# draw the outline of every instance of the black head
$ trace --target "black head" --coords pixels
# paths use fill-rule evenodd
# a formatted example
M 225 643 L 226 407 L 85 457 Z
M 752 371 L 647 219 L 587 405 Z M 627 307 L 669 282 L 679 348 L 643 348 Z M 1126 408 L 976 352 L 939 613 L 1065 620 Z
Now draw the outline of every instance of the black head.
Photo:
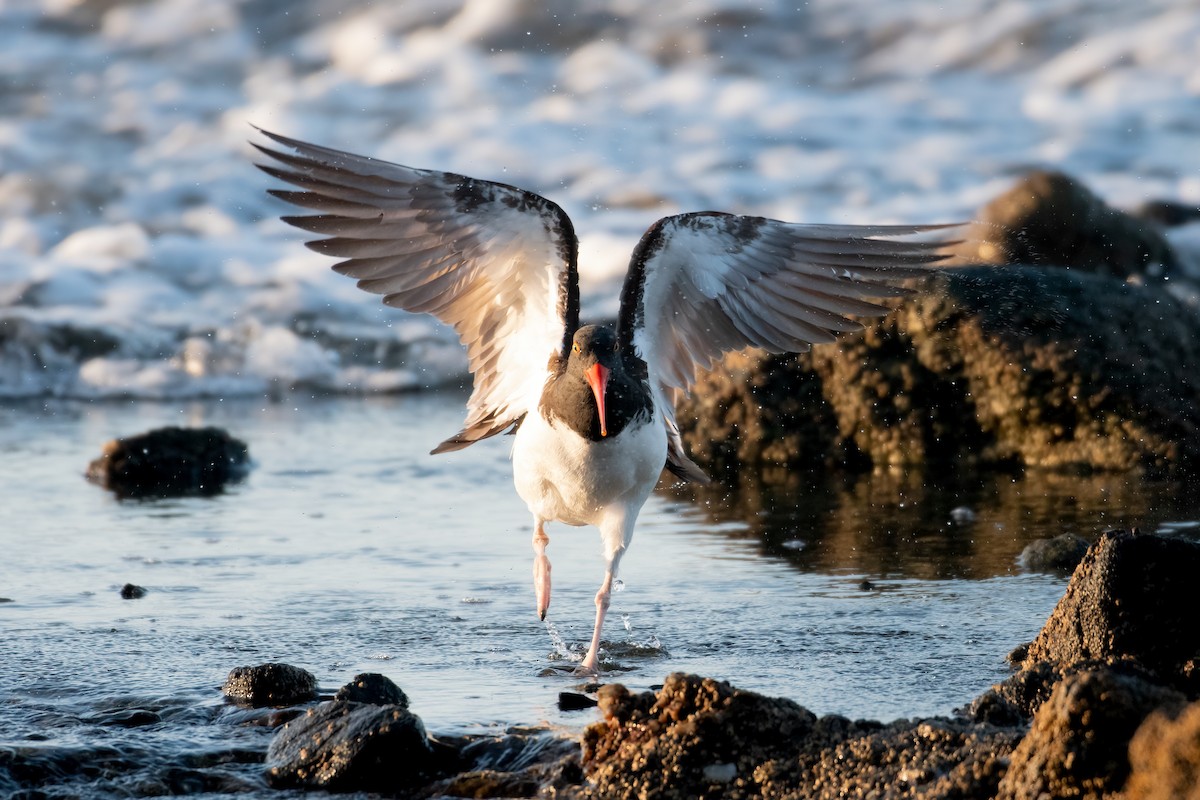
M 587 325 L 577 330 L 574 335 L 568 359 L 583 368 L 599 363 L 610 370 L 615 369 L 620 362 L 620 348 L 615 332 L 607 326 Z
M 549 418 L 562 420 L 583 437 L 597 441 L 616 434 L 635 421 L 650 421 L 653 410 L 653 401 L 645 381 L 631 375 L 629 354 L 622 352 L 617 335 L 611 327 L 588 325 L 574 332 L 565 361 L 557 353 L 552 363 L 552 377 L 548 380 L 540 406 L 543 414 Z

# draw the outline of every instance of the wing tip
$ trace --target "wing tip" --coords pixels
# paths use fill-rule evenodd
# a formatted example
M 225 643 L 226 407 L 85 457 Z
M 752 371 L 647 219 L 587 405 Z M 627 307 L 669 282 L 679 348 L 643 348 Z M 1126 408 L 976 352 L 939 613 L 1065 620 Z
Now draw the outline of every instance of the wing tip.
M 523 414 L 516 419 L 496 420 L 494 416 L 490 419 L 469 427 L 465 428 L 442 442 L 429 453 L 433 455 L 460 450 L 480 441 L 519 427 L 524 418 Z
M 714 481 L 693 462 L 684 456 L 681 462 L 669 457 L 664 466 L 671 473 L 683 481 L 703 486 L 711 485 Z

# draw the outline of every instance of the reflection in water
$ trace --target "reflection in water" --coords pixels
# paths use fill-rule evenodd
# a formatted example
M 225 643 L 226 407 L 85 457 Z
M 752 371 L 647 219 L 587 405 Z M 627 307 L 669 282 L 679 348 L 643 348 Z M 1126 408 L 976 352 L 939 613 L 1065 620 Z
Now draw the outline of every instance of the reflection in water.
M 728 535 L 759 538 L 766 553 L 786 560 L 806 572 L 848 572 L 878 578 L 981 579 L 1018 572 L 1017 557 L 1031 541 L 1071 531 L 1093 541 L 1103 531 L 1120 527 L 1195 535 L 1195 529 L 1179 524 L 1200 519 L 1200 501 L 1181 482 L 1147 481 L 1128 474 L 1073 475 L 1044 472 L 1009 474 L 936 474 L 908 471 L 874 473 L 854 476 L 740 475 L 737 487 L 720 484 L 709 487 L 673 487 L 667 490 L 679 499 L 694 499 L 716 523 L 739 522 Z

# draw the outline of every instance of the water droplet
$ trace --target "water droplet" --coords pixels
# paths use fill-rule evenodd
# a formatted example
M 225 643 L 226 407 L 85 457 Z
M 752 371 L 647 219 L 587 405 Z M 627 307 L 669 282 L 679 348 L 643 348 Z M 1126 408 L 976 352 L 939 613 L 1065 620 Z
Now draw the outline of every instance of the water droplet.
M 612 591 L 615 592 L 620 592 L 624 590 L 625 586 L 624 581 L 618 579 L 613 582 Z

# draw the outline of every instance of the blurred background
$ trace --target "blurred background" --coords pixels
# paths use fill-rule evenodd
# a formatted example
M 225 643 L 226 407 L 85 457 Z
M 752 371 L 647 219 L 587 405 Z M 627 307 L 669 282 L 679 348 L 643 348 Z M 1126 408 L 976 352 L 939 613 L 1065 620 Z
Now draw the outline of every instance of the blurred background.
M 1032 167 L 1067 171 L 1119 208 L 1156 200 L 1200 204 L 1200 3 L 1165 0 L 1033 0 L 748 2 L 708 0 L 654 7 L 629 0 L 431 0 L 392 3 L 244 0 L 0 0 L 0 397 L 226 397 L 299 387 L 328 392 L 390 391 L 458 381 L 466 364 L 447 332 L 427 320 L 384 309 L 329 272 L 326 260 L 301 248 L 301 234 L 276 220 L 285 207 L 265 194 L 272 181 L 252 168 L 254 126 L 384 159 L 518 184 L 560 202 L 577 224 L 587 309 L 610 314 L 630 250 L 642 231 L 660 215 L 711 208 L 805 222 L 876 223 L 961 221 Z M 1200 248 L 1200 225 L 1171 229 L 1172 244 L 1193 263 Z

